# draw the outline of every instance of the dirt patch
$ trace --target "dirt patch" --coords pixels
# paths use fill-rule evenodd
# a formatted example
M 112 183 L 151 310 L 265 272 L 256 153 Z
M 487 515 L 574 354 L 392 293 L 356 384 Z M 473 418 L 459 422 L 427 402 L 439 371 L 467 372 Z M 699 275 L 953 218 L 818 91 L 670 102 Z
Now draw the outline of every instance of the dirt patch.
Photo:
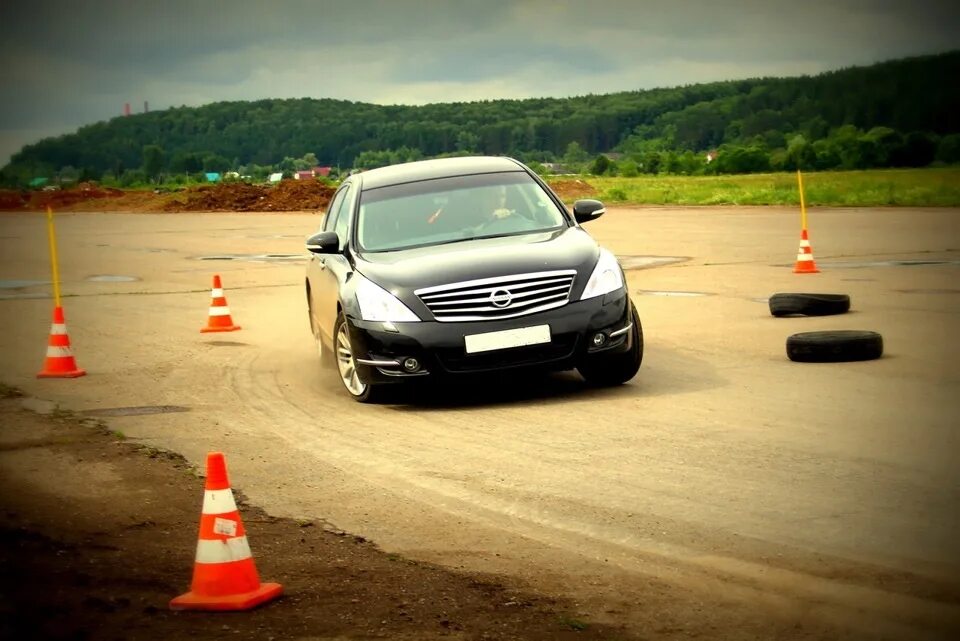
M 564 201 L 595 196 L 598 192 L 593 186 L 586 182 L 578 179 L 565 179 L 548 181 L 550 188 Z
M 0 467 L 0 639 L 257 639 L 331 638 L 342 639 L 635 639 L 626 630 L 584 622 L 569 604 L 506 586 L 497 577 L 454 572 L 380 551 L 374 544 L 317 521 L 296 521 L 274 518 L 245 501 L 236 478 L 233 485 L 262 580 L 282 582 L 286 594 L 278 601 L 247 613 L 218 614 L 169 611 L 168 600 L 186 591 L 190 582 L 204 482 L 180 456 L 129 443 L 97 420 L 58 412 L 44 418 L 22 408 L 21 401 L 5 393 L 0 405 L 3 438 Z
M 299 211 L 320 210 L 326 207 L 335 189 L 314 180 L 295 181 L 289 180 L 281 182 L 275 186 L 262 186 L 243 183 L 222 184 L 193 188 L 164 205 L 165 211 Z
M 0 211 L 43 211 L 49 206 L 55 211 L 159 211 L 174 212 L 197 211 L 313 211 L 325 209 L 335 189 L 315 180 L 286 180 L 274 186 L 256 185 L 241 182 L 199 186 L 175 191 L 157 190 L 124 190 L 101 187 L 93 183 L 82 183 L 74 188 L 49 191 L 32 191 L 0 190 Z

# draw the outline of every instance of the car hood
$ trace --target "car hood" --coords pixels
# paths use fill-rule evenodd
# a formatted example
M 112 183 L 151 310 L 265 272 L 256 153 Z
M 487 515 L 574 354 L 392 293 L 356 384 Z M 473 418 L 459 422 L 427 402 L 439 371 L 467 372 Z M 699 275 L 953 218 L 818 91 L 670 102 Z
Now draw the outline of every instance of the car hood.
M 534 272 L 568 269 L 576 269 L 579 275 L 574 284 L 574 293 L 583 288 L 598 258 L 599 249 L 596 241 L 580 228 L 573 227 L 554 231 L 498 238 L 480 239 L 391 252 L 363 253 L 357 257 L 355 267 L 358 272 L 404 300 L 416 289 L 476 279 Z

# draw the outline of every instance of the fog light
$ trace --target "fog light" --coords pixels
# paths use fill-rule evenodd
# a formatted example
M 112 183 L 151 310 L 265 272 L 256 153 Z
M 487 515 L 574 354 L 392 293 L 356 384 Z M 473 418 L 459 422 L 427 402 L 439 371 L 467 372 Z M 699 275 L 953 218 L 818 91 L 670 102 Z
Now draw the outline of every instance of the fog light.
M 404 369 L 408 372 L 415 372 L 420 369 L 420 365 L 419 361 L 415 358 L 411 358 L 404 359 L 403 364 Z
M 598 332 L 593 336 L 592 341 L 594 346 L 597 347 L 604 345 L 607 339 L 606 335 L 602 332 Z

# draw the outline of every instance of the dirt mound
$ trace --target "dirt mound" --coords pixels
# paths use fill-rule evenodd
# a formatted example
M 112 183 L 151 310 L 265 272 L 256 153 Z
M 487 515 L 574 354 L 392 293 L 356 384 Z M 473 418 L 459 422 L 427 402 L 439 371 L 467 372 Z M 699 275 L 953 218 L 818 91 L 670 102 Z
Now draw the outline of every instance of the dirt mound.
M 577 179 L 567 180 L 559 180 L 549 181 L 548 183 L 552 190 L 563 200 L 582 198 L 594 196 L 597 194 L 597 190 L 587 182 Z
M 304 211 L 325 209 L 335 189 L 313 180 L 295 181 L 289 180 L 282 182 L 275 186 L 259 186 L 246 183 L 223 183 L 211 186 L 201 186 L 185 192 L 185 198 L 179 198 L 166 204 L 164 210 L 169 211 Z
M 30 199 L 30 192 L 11 190 L 0 190 L 0 211 L 17 210 L 25 208 Z
M 71 188 L 39 191 L 0 191 L 0 210 L 16 210 L 21 209 L 42 210 L 49 206 L 55 210 L 66 208 L 86 201 L 123 196 L 125 192 L 119 189 L 102 187 L 92 182 L 83 182 Z

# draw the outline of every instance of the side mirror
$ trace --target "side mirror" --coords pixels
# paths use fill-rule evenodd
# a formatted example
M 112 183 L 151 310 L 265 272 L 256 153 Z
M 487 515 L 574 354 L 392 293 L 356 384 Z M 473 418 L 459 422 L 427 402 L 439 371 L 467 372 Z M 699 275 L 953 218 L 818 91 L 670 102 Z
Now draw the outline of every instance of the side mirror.
M 315 254 L 328 254 L 339 252 L 340 242 L 337 234 L 331 231 L 323 231 L 309 237 L 306 242 L 306 249 Z
M 574 217 L 578 223 L 584 223 L 596 219 L 605 213 L 605 207 L 602 202 L 591 199 L 582 199 L 575 202 L 573 206 Z

